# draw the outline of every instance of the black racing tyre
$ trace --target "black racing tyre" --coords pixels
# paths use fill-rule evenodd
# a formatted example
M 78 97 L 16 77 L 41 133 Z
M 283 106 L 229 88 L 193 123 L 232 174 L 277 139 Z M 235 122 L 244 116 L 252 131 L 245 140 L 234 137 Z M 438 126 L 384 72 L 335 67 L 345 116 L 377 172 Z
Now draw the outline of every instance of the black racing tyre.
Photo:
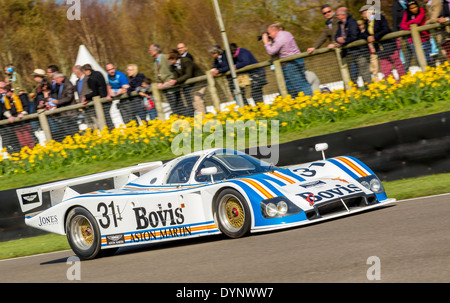
M 101 237 L 99 228 L 97 222 L 91 213 L 83 207 L 75 207 L 68 213 L 66 220 L 66 233 L 68 241 L 72 249 L 78 257 L 86 260 L 96 258 L 99 254 L 101 250 Z
M 249 207 L 246 200 L 240 193 L 233 189 L 226 189 L 220 192 L 215 201 L 215 215 L 221 232 L 231 238 L 237 238 L 245 236 L 250 232 L 251 224 L 251 216 Z

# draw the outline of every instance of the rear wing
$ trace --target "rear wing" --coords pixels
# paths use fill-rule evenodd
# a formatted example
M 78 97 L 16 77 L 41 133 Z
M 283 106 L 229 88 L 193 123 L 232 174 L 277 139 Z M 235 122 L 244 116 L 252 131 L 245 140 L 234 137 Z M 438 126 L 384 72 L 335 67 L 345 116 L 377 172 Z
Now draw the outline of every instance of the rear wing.
M 161 166 L 163 164 L 161 161 L 144 163 L 135 166 L 109 171 L 90 175 L 51 183 L 33 187 L 18 189 L 16 190 L 20 206 L 23 213 L 26 213 L 43 205 L 43 192 L 50 192 L 51 207 L 67 199 L 80 195 L 80 194 L 72 188 L 74 186 L 112 178 L 114 183 L 114 188 L 110 189 L 118 189 L 137 178 L 138 178 L 138 172 L 140 175 Z

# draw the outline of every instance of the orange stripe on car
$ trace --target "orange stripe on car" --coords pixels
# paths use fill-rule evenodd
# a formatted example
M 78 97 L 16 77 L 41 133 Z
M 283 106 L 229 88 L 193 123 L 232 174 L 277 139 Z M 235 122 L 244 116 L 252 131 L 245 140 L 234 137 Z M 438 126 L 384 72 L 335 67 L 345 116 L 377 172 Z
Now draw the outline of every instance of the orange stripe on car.
M 250 179 L 242 179 L 242 181 L 244 181 L 250 184 L 255 188 L 264 196 L 268 199 L 275 197 L 270 193 L 268 191 L 255 181 Z
M 269 174 L 272 174 L 286 181 L 291 184 L 293 184 L 297 182 L 293 180 L 284 175 L 281 174 L 277 172 L 272 172 Z
M 337 159 L 343 162 L 354 170 L 363 177 L 368 176 L 368 174 L 363 171 L 352 162 L 348 159 L 342 157 L 338 157 Z

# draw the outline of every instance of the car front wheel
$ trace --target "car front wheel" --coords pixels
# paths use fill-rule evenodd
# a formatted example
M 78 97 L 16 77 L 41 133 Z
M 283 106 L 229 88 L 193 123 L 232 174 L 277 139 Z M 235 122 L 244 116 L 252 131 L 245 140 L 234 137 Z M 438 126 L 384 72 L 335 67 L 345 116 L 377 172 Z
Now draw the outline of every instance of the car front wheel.
M 227 236 L 233 238 L 238 238 L 244 236 L 249 233 L 251 225 L 251 216 L 249 207 L 244 197 L 240 193 L 233 189 L 225 189 L 217 196 L 215 207 L 216 205 L 215 211 L 216 217 L 219 225 L 219 229 Z

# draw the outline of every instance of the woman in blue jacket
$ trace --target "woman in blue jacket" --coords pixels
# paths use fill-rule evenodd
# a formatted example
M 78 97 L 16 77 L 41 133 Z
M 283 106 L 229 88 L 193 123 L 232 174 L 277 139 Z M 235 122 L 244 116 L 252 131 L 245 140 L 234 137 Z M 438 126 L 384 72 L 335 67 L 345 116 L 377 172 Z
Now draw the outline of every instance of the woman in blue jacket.
M 255 103 L 264 102 L 263 97 L 263 86 L 267 84 L 266 78 L 266 74 L 264 68 L 256 68 L 258 69 L 253 69 L 248 72 L 250 77 L 251 83 L 251 95 Z M 235 43 L 231 43 L 230 48 L 233 58 L 234 63 L 237 70 L 242 68 L 248 65 L 259 63 L 254 56 L 250 51 L 244 48 L 239 48 Z M 248 104 L 248 102 L 245 98 L 245 87 L 241 87 L 244 103 Z

